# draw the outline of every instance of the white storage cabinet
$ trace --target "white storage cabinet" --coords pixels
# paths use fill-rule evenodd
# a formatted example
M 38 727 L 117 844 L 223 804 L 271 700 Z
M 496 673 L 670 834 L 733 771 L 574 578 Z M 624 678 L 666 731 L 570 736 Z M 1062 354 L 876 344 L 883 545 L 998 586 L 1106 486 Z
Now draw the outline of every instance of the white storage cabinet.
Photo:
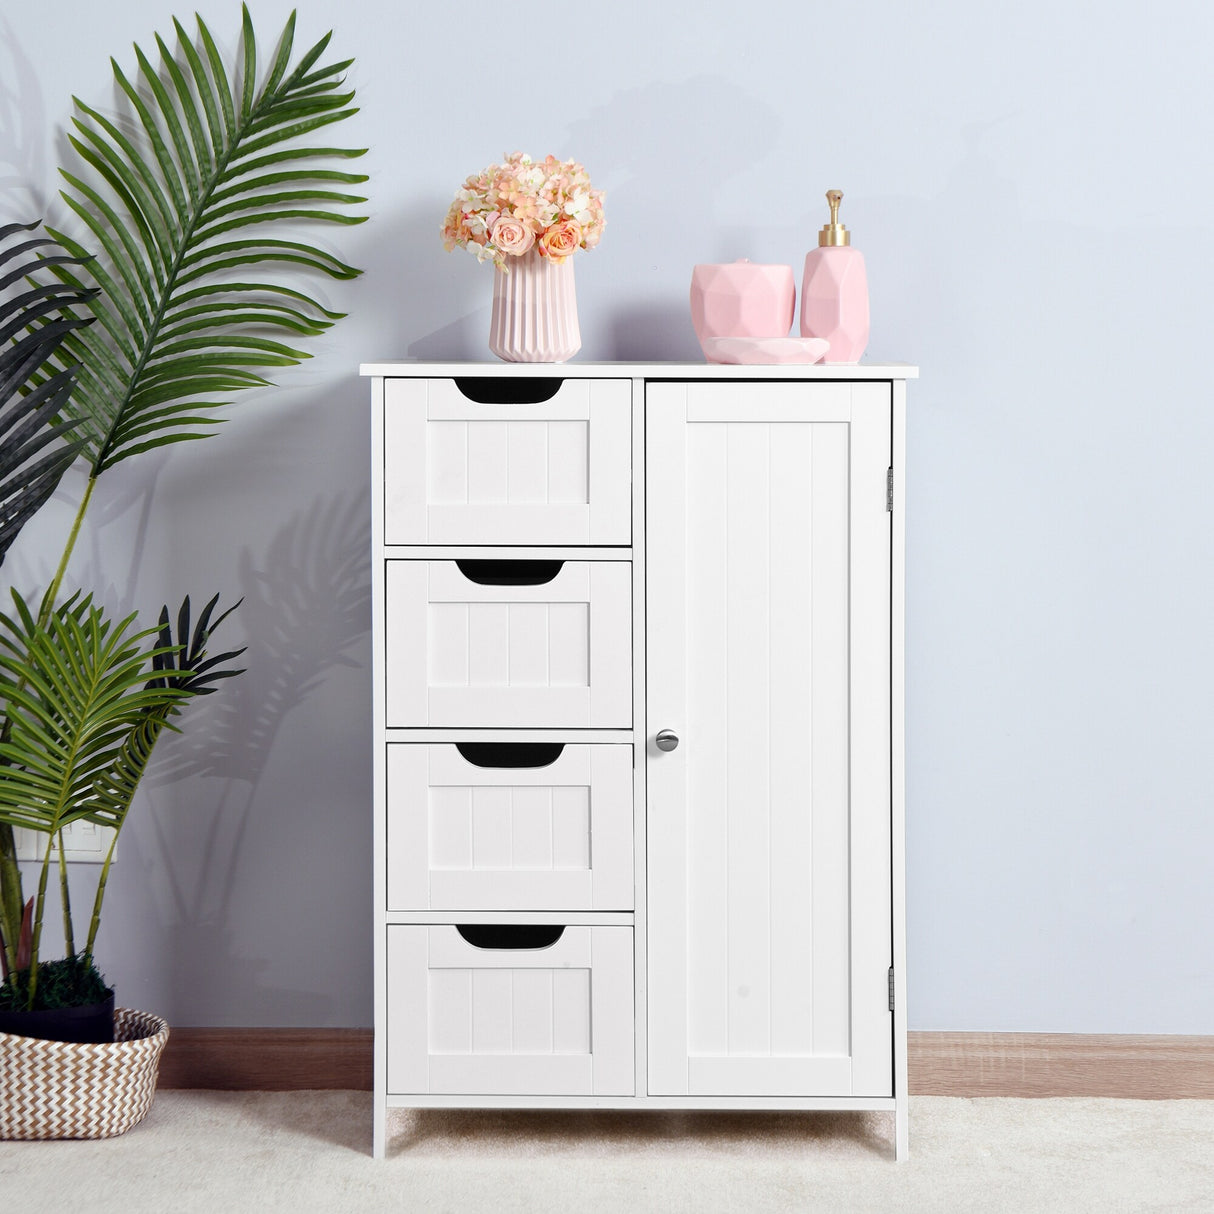
M 386 1107 L 504 1107 L 884 1109 L 893 1113 L 897 1157 L 907 1153 L 903 852 L 903 467 L 906 366 L 509 365 L 388 363 L 363 366 L 373 383 L 375 841 L 375 1154 L 383 1155 Z

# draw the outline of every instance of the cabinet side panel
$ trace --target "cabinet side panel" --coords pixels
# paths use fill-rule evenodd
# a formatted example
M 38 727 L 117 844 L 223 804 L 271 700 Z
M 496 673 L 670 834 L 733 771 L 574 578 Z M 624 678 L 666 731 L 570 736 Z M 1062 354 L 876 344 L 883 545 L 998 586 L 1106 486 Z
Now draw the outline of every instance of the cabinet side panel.
M 852 1005 L 853 1095 L 884 1096 L 893 1095 L 893 1018 L 888 1007 L 888 970 L 892 962 L 891 823 L 891 596 L 891 514 L 885 509 L 886 472 L 891 460 L 891 388 L 888 384 L 852 385 L 854 411 L 851 502 L 852 529 L 851 686 L 852 715 L 851 788 Z

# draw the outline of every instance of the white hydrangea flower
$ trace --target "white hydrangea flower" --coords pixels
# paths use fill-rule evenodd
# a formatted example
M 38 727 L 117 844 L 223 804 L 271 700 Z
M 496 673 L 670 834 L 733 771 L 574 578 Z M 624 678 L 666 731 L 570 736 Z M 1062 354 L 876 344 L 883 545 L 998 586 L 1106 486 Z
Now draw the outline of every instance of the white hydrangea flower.
M 587 222 L 591 199 L 587 191 L 579 189 L 566 201 L 565 210 L 570 217 L 581 223 Z

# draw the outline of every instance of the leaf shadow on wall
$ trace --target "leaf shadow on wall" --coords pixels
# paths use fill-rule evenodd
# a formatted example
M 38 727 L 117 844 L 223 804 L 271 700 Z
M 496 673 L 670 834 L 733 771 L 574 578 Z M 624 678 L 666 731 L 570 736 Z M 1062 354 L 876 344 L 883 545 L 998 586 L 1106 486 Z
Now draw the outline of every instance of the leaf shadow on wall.
M 226 991 L 239 990 L 243 1013 L 296 1017 L 300 1023 L 321 1023 L 333 1000 L 315 991 L 273 989 L 262 982 L 270 960 L 248 955 L 249 943 L 240 938 L 236 900 L 242 863 L 251 854 L 251 824 L 262 840 L 307 839 L 306 853 L 299 859 L 300 879 L 292 884 L 303 900 L 290 913 L 331 920 L 320 880 L 331 848 L 349 836 L 349 825 L 322 807 L 301 819 L 299 804 L 261 805 L 262 783 L 286 717 L 321 690 L 334 669 L 363 667 L 352 653 L 370 630 L 370 586 L 365 556 L 371 546 L 367 495 L 319 497 L 280 527 L 260 561 L 246 547 L 238 559 L 244 602 L 215 641 L 218 653 L 241 644 L 235 629 L 244 627 L 248 649 L 233 665 L 245 668 L 243 675 L 219 685 L 203 721 L 175 737 L 147 776 L 151 788 L 166 788 L 190 777 L 216 777 L 225 780 L 223 795 L 203 822 L 181 820 L 177 806 L 150 812 L 152 830 L 172 904 L 169 942 L 176 956 L 190 960 L 174 967 L 174 998 L 205 1023 L 222 1022 Z M 316 875 L 302 870 L 309 862 L 317 865 Z M 341 888 L 329 888 L 332 897 L 342 897 Z
M 108 472 L 106 482 L 94 493 L 61 586 L 60 602 L 79 589 L 121 617 L 133 609 L 132 592 L 143 557 L 155 508 L 156 489 L 164 461 L 151 454 L 137 468 L 119 467 Z M 21 588 L 28 600 L 43 593 L 53 579 L 85 488 L 87 465 L 78 458 L 50 499 L 22 532 L 5 565 L 6 583 Z M 129 549 L 129 563 L 125 576 L 119 573 L 117 553 Z M 145 614 L 140 603 L 140 627 L 156 622 L 154 612 Z M 133 525 L 129 517 L 136 512 Z
M 595 299 L 598 282 L 604 282 L 603 296 L 617 266 L 625 265 L 644 295 L 615 304 L 605 323 L 605 348 L 594 355 L 626 361 L 700 359 L 701 353 L 691 325 L 688 294 L 694 264 L 750 255 L 722 245 L 723 220 L 715 202 L 729 190 L 744 189 L 746 176 L 776 147 L 785 121 L 779 112 L 725 77 L 701 75 L 679 82 L 660 82 L 622 91 L 569 126 L 568 145 L 589 170 L 595 185 L 606 190 L 607 228 L 595 256 L 578 265 L 588 302 Z M 677 140 L 679 165 L 698 167 L 700 177 L 686 182 L 683 210 L 668 199 L 673 140 Z M 768 209 L 755 198 L 756 233 Z M 746 132 L 743 141 L 722 132 Z
M 43 214 L 48 202 L 42 189 L 47 170 L 41 138 L 46 125 L 45 103 L 33 62 L 24 52 L 15 37 L 10 23 L 0 14 L 0 167 L 0 218 L 12 221 L 29 222 Z

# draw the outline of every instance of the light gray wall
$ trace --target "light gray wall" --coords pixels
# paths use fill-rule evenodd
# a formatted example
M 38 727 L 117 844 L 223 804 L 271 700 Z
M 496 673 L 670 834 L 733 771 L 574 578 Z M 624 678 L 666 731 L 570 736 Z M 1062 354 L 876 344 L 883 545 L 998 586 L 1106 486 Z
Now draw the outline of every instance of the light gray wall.
M 246 597 L 233 632 L 248 637 L 250 672 L 203 708 L 171 742 L 125 836 L 101 943 L 122 1002 L 159 1009 L 178 1024 L 356 1025 L 370 1023 L 368 388 L 355 374 L 359 360 L 485 356 L 491 270 L 441 248 L 437 227 L 461 178 L 515 148 L 581 158 L 608 195 L 605 240 L 576 263 L 585 359 L 698 358 L 685 302 L 692 264 L 744 256 L 798 266 L 823 220 L 825 188 L 845 189 L 845 217 L 868 260 L 874 310 L 870 358 L 919 362 L 924 377 L 910 388 L 908 739 L 910 1021 L 913 1028 L 1214 1033 L 1214 975 L 1208 942 L 1214 821 L 1210 766 L 1213 578 L 1208 466 L 1214 431 L 1203 352 L 1211 330 L 1211 11 L 1198 0 L 1141 7 L 1083 2 L 976 7 L 968 3 L 611 4 L 504 10 L 350 0 L 339 6 L 302 5 L 301 38 L 319 37 L 331 16 L 363 108 L 342 141 L 368 145 L 372 221 L 339 242 L 366 277 L 328 293 L 351 316 L 273 390 L 243 399 L 220 437 L 117 469 L 104 480 L 73 573 L 117 602 L 151 611 L 186 592 Z M 174 11 L 133 0 L 8 6 L 0 22 L 0 216 L 24 216 L 53 195 L 71 94 L 108 105 L 110 53 L 129 66 L 132 39 L 149 48 Z M 69 510 L 63 503 L 28 531 L 5 571 L 26 587 L 48 577 Z M 202 13 L 227 47 L 234 46 L 238 7 L 207 2 Z M 266 40 L 278 31 L 288 5 L 258 0 L 253 15 Z

